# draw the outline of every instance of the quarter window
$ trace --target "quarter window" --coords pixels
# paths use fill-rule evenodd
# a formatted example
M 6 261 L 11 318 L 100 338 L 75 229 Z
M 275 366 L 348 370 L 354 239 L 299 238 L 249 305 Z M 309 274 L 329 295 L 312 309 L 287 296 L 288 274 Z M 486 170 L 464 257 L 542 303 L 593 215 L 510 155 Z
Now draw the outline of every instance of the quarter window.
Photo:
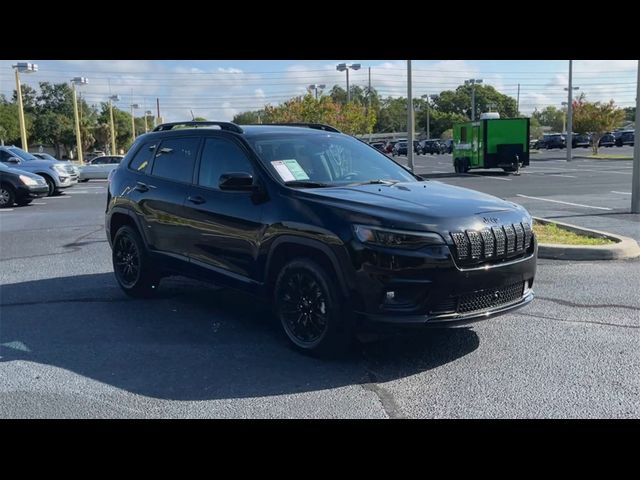
M 143 172 L 147 172 L 147 167 L 150 165 L 156 145 L 156 142 L 147 142 L 141 147 L 130 162 L 129 164 L 129 168 L 135 171 Z
M 195 161 L 197 155 L 200 138 L 196 137 L 184 138 L 169 139 L 161 142 L 156 152 L 153 166 L 152 175 L 180 182 L 191 183 Z

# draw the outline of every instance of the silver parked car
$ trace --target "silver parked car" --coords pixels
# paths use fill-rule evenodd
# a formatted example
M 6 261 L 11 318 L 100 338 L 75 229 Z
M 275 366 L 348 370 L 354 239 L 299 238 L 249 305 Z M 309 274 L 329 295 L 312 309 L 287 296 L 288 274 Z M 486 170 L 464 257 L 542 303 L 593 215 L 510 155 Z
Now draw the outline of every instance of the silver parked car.
M 86 165 L 81 167 L 80 169 L 79 182 L 86 182 L 92 179 L 107 179 L 111 171 L 118 167 L 121 161 L 125 157 L 118 155 L 113 155 L 109 156 L 102 156 L 94 158 Z

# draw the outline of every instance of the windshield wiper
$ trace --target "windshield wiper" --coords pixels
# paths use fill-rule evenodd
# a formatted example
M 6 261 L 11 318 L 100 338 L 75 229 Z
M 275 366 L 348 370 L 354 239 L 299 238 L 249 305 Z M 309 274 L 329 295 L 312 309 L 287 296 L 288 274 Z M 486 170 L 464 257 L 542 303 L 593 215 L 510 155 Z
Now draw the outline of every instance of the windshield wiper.
M 348 185 L 367 185 L 374 184 L 393 185 L 400 182 L 398 181 L 392 180 L 374 179 L 376 180 L 371 180 L 362 182 L 358 182 L 350 184 Z
M 312 181 L 308 180 L 293 180 L 284 182 L 286 186 L 294 187 L 311 188 L 318 188 L 329 187 L 330 185 L 325 183 Z

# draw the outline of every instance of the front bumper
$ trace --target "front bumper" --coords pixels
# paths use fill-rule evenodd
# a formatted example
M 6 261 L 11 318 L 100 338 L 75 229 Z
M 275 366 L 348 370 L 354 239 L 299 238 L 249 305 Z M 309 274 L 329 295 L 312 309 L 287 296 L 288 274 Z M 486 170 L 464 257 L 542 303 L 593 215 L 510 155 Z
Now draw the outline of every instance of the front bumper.
M 518 309 L 528 305 L 534 298 L 534 291 L 530 291 L 517 301 L 485 310 L 477 311 L 461 314 L 456 313 L 444 314 L 403 315 L 385 314 L 358 314 L 368 323 L 373 326 L 377 326 L 410 327 L 414 326 L 427 327 L 462 327 L 483 320 L 489 319 Z
M 48 194 L 48 187 L 45 183 L 44 185 L 29 186 L 25 186 L 19 187 L 16 191 L 16 197 L 20 199 L 35 199 L 43 197 Z
M 465 268 L 459 266 L 453 261 L 450 250 L 447 246 L 427 248 L 420 252 L 400 254 L 379 249 L 365 248 L 356 253 L 356 265 L 355 282 L 358 300 L 353 306 L 356 313 L 368 323 L 393 325 L 452 326 L 462 325 L 496 316 L 523 307 L 533 300 L 534 295 L 532 290 L 536 271 L 537 243 L 534 239 L 531 250 L 520 258 L 479 267 Z

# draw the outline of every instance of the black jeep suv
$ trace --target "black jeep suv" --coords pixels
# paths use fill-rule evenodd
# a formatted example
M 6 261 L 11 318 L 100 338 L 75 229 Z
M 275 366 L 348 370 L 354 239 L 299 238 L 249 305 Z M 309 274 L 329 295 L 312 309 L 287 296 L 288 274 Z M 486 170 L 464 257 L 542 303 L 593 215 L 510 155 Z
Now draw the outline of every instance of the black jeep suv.
M 269 299 L 288 339 L 301 350 L 317 353 L 333 353 L 347 346 L 355 329 L 363 324 L 401 326 L 462 325 L 521 307 L 532 300 L 537 251 L 531 216 L 521 206 L 475 191 L 424 180 L 365 143 L 328 126 L 315 124 L 239 126 L 228 122 L 187 122 L 160 125 L 150 133 L 140 136 L 110 178 L 105 222 L 117 282 L 129 296 L 148 296 L 154 292 L 161 277 L 173 274 L 190 276 L 249 292 Z

